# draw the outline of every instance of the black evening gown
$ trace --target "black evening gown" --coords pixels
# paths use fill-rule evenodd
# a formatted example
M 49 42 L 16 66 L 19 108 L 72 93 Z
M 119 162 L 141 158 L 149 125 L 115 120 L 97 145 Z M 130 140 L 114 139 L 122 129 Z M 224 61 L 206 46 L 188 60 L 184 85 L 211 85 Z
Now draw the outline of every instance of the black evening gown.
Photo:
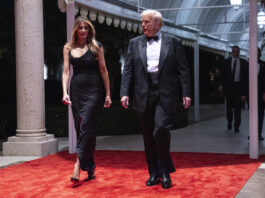
M 104 103 L 104 88 L 98 65 L 98 61 L 94 53 L 89 49 L 88 49 L 85 54 L 80 57 L 76 58 L 72 56 L 70 50 L 69 56 L 69 60 L 73 67 L 73 75 L 71 80 L 70 89 L 70 98 L 72 102 L 72 110 L 74 119 L 75 127 L 77 134 L 77 151 L 78 157 L 80 161 L 80 168 L 85 171 L 90 171 L 96 167 L 94 160 L 94 154 L 96 143 L 96 129 L 97 115 L 100 109 Z

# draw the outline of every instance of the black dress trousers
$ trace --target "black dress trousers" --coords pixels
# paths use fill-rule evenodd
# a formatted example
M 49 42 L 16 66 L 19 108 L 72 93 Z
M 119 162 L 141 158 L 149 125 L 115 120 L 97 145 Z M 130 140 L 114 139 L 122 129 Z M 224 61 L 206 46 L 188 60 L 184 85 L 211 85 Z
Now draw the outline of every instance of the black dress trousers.
M 145 148 L 146 159 L 147 161 L 149 174 L 155 173 L 159 174 L 164 173 L 170 173 L 175 171 L 175 169 L 170 156 L 170 130 L 172 127 L 172 117 L 173 115 L 166 112 L 161 105 L 158 94 L 158 90 L 157 88 L 158 82 L 157 77 L 157 73 L 149 73 L 149 79 L 150 87 L 148 95 L 148 104 L 146 109 L 141 115 L 141 123 L 143 131 L 143 135 Z

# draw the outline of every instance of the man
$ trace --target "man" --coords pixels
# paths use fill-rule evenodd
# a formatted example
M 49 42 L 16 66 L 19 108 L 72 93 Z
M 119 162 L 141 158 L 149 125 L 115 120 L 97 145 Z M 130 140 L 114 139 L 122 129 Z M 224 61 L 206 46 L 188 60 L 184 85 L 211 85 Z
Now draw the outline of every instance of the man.
M 264 137 L 260 134 L 262 134 L 263 122 L 264 117 L 265 99 L 265 62 L 260 59 L 261 55 L 261 50 L 262 49 L 258 48 L 258 124 L 259 140 L 264 140 Z
M 221 70 L 221 84 L 219 87 L 219 92 L 224 92 L 226 100 L 226 115 L 228 124 L 227 125 L 228 130 L 232 129 L 233 116 L 234 118 L 234 132 L 237 133 L 240 131 L 239 129 L 241 122 L 241 101 L 246 102 L 247 95 L 248 89 L 248 63 L 239 57 L 240 52 L 240 48 L 237 46 L 232 46 L 232 57 L 225 60 L 223 67 Z
M 144 35 L 136 37 L 129 42 L 128 52 L 121 83 L 121 105 L 127 109 L 129 102 L 129 96 L 132 96 L 133 108 L 140 113 L 142 127 L 144 140 L 146 158 L 150 176 L 145 185 L 150 186 L 158 184 L 162 177 L 162 187 L 166 189 L 171 187 L 171 182 L 170 173 L 175 171 L 170 155 L 170 130 L 172 126 L 172 116 L 176 108 L 180 90 L 182 91 L 183 99 L 183 103 L 186 109 L 191 104 L 190 91 L 190 75 L 183 48 L 178 40 L 160 32 L 163 22 L 161 13 L 154 10 L 145 10 L 142 14 L 142 27 Z

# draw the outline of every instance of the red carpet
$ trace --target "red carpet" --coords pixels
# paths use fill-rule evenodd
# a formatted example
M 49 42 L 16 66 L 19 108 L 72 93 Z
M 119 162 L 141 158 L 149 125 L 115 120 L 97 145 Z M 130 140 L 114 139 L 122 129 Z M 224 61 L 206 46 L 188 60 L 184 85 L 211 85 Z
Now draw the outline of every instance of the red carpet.
M 2 169 L 0 169 L 0 198 L 4 197 L 8 198 L 15 197 L 19 198 L 28 197 L 64 197 L 94 197 L 98 198 L 105 197 L 109 197 L 113 198 L 120 197 L 124 198 L 129 197 L 145 198 L 166 197 L 172 197 L 176 198 L 181 197 L 194 197 L 198 198 L 219 197 L 234 197 L 240 190 L 249 178 L 264 160 L 264 155 L 258 160 L 250 160 L 248 155 L 216 154 L 188 153 L 171 153 L 177 171 L 171 175 L 173 187 L 167 190 L 162 189 L 160 185 L 149 187 L 145 186 L 145 182 L 148 177 L 148 173 L 146 167 L 144 152 L 122 151 L 96 151 L 95 159 L 97 164 L 96 175 L 96 179 L 89 181 L 82 181 L 78 187 L 73 188 L 70 179 L 72 172 L 76 155 L 71 155 L 66 152 L 62 152 L 32 161 Z M 81 172 L 81 181 L 87 177 L 86 172 Z

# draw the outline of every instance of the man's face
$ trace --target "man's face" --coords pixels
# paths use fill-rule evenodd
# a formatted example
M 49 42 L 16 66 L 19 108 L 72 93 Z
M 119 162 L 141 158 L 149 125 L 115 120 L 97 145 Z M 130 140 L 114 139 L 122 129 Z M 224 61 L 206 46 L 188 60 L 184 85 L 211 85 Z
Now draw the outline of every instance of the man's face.
M 149 36 L 147 37 L 151 37 L 153 36 L 159 31 L 160 27 L 160 25 L 155 21 L 153 16 L 151 15 L 153 14 L 148 14 L 143 16 L 142 17 L 142 27 L 144 35 Z
M 235 48 L 232 48 L 232 55 L 234 58 L 238 58 L 239 56 L 240 51 L 237 47 L 233 47 Z

